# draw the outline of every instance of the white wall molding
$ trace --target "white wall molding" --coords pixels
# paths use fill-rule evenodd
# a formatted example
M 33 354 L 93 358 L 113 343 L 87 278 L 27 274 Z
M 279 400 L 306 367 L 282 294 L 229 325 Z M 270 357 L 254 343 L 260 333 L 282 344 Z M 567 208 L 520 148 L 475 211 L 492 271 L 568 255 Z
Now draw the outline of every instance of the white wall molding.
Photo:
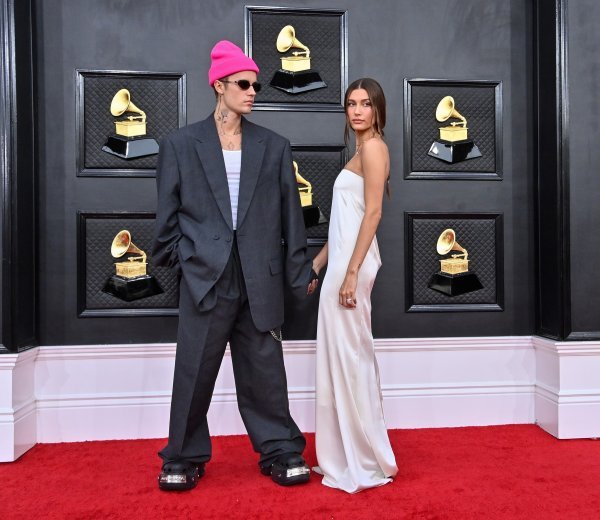
M 500 337 L 425 338 L 389 338 L 375 339 L 375 351 L 403 352 L 472 350 L 532 349 L 532 338 L 528 336 L 504 336 Z M 61 359 L 59 360 L 94 358 L 174 357 L 176 348 L 176 343 L 158 343 L 160 344 L 90 345 L 56 346 L 37 347 L 37 360 Z M 313 353 L 316 349 L 316 342 L 311 339 L 301 341 L 283 341 L 283 349 L 286 354 L 294 354 Z M 227 348 L 226 355 L 230 354 Z
M 502 382 L 489 382 L 485 384 L 476 384 L 434 385 L 430 386 L 418 385 L 390 385 L 386 386 L 382 385 L 382 394 L 386 397 L 428 396 L 432 395 L 441 396 L 499 394 L 516 394 L 520 393 L 533 394 L 535 387 L 535 383 L 527 383 L 517 384 Z
M 58 360 L 64 361 L 68 360 L 101 359 L 107 358 L 111 359 L 126 358 L 132 359 L 139 358 L 174 358 L 176 347 L 174 343 L 164 344 L 138 344 L 116 345 L 88 345 L 64 346 L 38 347 L 38 354 L 37 358 L 39 361 Z
M 595 438 L 600 436 L 600 341 L 588 341 L 560 342 L 537 337 L 533 337 L 532 341 L 536 354 L 536 420 L 541 427 L 558 438 Z
M 596 341 L 580 341 L 558 342 L 538 337 L 534 337 L 532 340 L 535 348 L 539 350 L 543 350 L 550 353 L 565 356 L 584 356 L 588 355 L 592 356 L 596 356 L 600 355 L 600 342 Z
M 376 339 L 375 347 L 380 367 L 382 390 L 388 426 L 392 428 L 534 422 L 533 401 L 535 391 L 533 350 L 530 337 Z M 175 344 L 127 345 L 40 347 L 36 368 L 36 389 L 39 443 L 113 438 L 166 437 L 175 349 Z M 290 408 L 302 431 L 314 431 L 315 371 L 315 341 L 284 341 L 283 347 L 288 379 Z M 227 349 L 217 381 L 209 415 L 209 422 L 212 434 L 237 434 L 246 432 L 238 413 L 230 353 Z
M 600 369 L 600 344 L 587 342 L 556 342 L 528 336 L 506 337 L 375 339 L 375 346 L 379 367 L 387 425 L 391 428 L 407 428 L 529 423 L 537 422 L 557 437 L 595 431 L 594 421 L 574 413 L 580 409 L 600 415 L 600 382 L 596 375 Z M 0 356 L 0 440 L 0 454 L 7 460 L 13 460 L 37 442 L 63 442 L 88 440 L 166 437 L 176 344 L 43 346 L 20 354 Z M 283 344 L 292 414 L 303 431 L 314 431 L 315 373 L 315 341 L 288 341 Z M 211 433 L 217 435 L 245 433 L 238 411 L 230 355 L 227 349 L 217 381 L 209 415 Z M 588 424 L 584 427 L 565 424 L 573 421 Z M 17 380 L 17 398 L 12 388 Z
M 6 354 L 0 355 L 0 462 L 14 461 L 37 443 L 36 428 L 36 404 L 34 394 L 34 367 L 38 349 L 31 349 L 18 354 Z
M 530 350 L 532 347 L 532 338 L 529 336 L 503 336 L 501 337 L 469 337 L 447 338 L 405 338 L 397 339 L 391 338 L 379 339 L 375 339 L 375 351 L 406 352 L 442 351 L 499 350 L 517 350 L 521 349 Z

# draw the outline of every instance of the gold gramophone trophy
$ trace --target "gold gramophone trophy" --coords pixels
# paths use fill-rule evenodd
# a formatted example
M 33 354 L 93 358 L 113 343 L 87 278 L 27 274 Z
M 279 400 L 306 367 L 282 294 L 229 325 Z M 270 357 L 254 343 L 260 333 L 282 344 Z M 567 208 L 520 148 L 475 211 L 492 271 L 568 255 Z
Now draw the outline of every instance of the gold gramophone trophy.
M 102 149 L 105 152 L 115 155 L 124 159 L 131 159 L 156 154 L 158 153 L 159 149 L 158 143 L 154 138 L 146 136 L 146 116 L 145 112 L 138 108 L 131 100 L 130 92 L 126 89 L 120 89 L 115 95 L 112 100 L 110 108 L 111 114 L 116 117 L 120 116 L 126 113 L 135 113 L 139 115 L 129 115 L 124 119 L 114 121 L 115 125 L 115 134 L 110 135 Z
M 125 261 L 115 263 L 116 273 L 109 278 L 104 286 L 103 291 L 128 302 L 162 293 L 163 291 L 155 277 L 147 274 L 147 254 L 132 243 L 130 231 L 121 229 L 113 239 L 111 247 L 111 253 L 114 258 L 120 258 L 127 254 L 135 254 L 141 256 L 131 256 Z
M 270 84 L 273 87 L 291 94 L 296 94 L 327 87 L 327 85 L 322 79 L 319 73 L 311 69 L 310 49 L 295 38 L 295 30 L 293 26 L 287 25 L 280 32 L 277 38 L 276 43 L 277 50 L 281 53 L 286 52 L 291 48 L 302 49 L 301 51 L 294 51 L 288 56 L 281 57 L 281 68 L 275 72 Z
M 453 96 L 446 96 L 438 103 L 435 114 L 437 121 L 444 122 L 451 118 L 459 119 L 461 121 L 453 121 L 447 126 L 439 128 L 439 140 L 434 141 L 429 150 L 428 155 L 449 163 L 455 163 L 474 158 L 481 157 L 482 155 L 478 147 L 474 144 L 473 140 L 468 139 L 467 119 L 456 110 Z
M 440 235 L 438 239 L 436 248 L 439 255 L 448 255 L 450 252 L 450 256 L 440 260 L 440 271 L 433 275 L 428 285 L 429 288 L 440 292 L 449 296 L 455 296 L 478 290 L 483 287 L 476 274 L 469 271 L 468 251 L 460 245 L 456 240 L 456 235 L 453 229 L 445 229 Z M 454 251 L 459 251 L 459 253 L 451 254 Z
M 312 199 L 312 187 L 311 183 L 301 176 L 298 171 L 298 165 L 296 161 L 293 161 L 294 170 L 295 170 L 296 181 L 298 185 L 305 226 L 306 228 L 315 226 L 327 222 L 327 220 L 318 206 L 313 204 Z

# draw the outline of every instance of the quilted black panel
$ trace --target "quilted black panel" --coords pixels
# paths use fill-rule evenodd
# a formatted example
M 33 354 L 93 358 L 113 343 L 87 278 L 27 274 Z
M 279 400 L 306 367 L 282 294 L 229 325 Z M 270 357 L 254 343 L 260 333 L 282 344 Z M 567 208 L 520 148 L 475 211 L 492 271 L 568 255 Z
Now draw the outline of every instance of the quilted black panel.
M 125 216 L 121 218 L 85 217 L 85 244 L 78 244 L 85 249 L 85 310 L 104 309 L 173 309 L 178 307 L 178 282 L 177 277 L 169 268 L 153 266 L 150 254 L 153 234 L 154 219 L 146 218 L 129 218 Z M 148 274 L 155 276 L 164 292 L 160 294 L 129 302 L 124 301 L 102 291 L 107 279 L 116 272 L 114 263 L 124 258 L 116 259 L 112 257 L 110 250 L 113 239 L 118 232 L 126 228 L 131 233 L 132 241 L 136 246 L 146 252 L 148 256 Z
M 479 172 L 494 173 L 496 169 L 496 148 L 495 90 L 494 85 L 481 87 L 412 84 L 411 89 L 411 104 L 410 108 L 412 143 L 410 172 Z M 440 123 L 436 120 L 435 113 L 437 105 L 442 98 L 449 95 L 454 98 L 456 109 L 467 119 L 468 135 L 480 149 L 482 157 L 451 164 L 427 155 L 433 141 L 439 138 L 439 127 L 448 126 L 449 122 Z M 449 121 L 458 121 L 456 118 Z
M 250 11 L 252 57 L 260 67 L 260 78 L 263 88 L 256 98 L 256 103 L 339 104 L 341 110 L 342 100 L 342 43 L 340 39 L 341 14 L 335 15 L 325 15 L 318 13 L 300 13 L 274 11 L 270 12 Z M 295 49 L 291 49 L 285 53 L 279 53 L 276 47 L 277 36 L 285 25 L 292 25 L 295 30 L 296 39 L 310 49 L 311 69 L 318 72 L 328 87 L 298 94 L 289 94 L 274 88 L 269 85 L 274 73 L 281 68 L 281 57 L 288 55 Z
M 118 90 L 125 88 L 129 90 L 132 102 L 147 115 L 147 137 L 152 137 L 158 141 L 169 132 L 179 127 L 179 78 L 138 77 L 117 73 L 105 76 L 83 75 L 83 85 L 84 93 L 82 130 L 84 137 L 83 159 L 80 163 L 85 169 L 156 169 L 157 155 L 143 157 L 127 160 L 102 151 L 108 136 L 115 131 L 114 121 L 124 116 L 114 117 L 110 111 L 111 101 Z
M 293 158 L 298 164 L 300 174 L 313 185 L 313 203 L 319 206 L 325 217 L 329 219 L 332 201 L 333 185 L 337 176 L 345 164 L 347 158 L 342 145 L 328 150 L 324 147 L 320 149 L 299 148 L 292 146 L 292 152 Z M 307 238 L 320 239 L 327 239 L 328 233 L 328 222 L 307 229 Z
M 497 304 L 496 285 L 497 270 L 496 265 L 496 246 L 495 219 L 433 219 L 416 217 L 412 221 L 412 266 L 413 298 L 412 305 L 458 304 Z M 476 274 L 483 286 L 480 290 L 465 294 L 451 297 L 429 288 L 428 284 L 432 275 L 440 271 L 440 265 L 439 261 L 442 257 L 437 253 L 436 246 L 440 233 L 447 228 L 451 228 L 455 231 L 457 242 L 468 251 L 469 265 L 469 270 Z

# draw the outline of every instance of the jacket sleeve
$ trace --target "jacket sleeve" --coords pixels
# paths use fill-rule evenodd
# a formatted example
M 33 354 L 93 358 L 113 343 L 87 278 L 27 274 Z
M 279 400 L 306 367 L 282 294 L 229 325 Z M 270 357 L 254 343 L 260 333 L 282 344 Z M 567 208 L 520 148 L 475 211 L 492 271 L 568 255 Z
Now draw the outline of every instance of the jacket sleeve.
M 155 226 L 155 233 L 152 251 L 153 261 L 157 266 L 165 266 L 178 269 L 179 265 L 178 245 L 181 235 L 178 219 L 178 211 L 181 204 L 180 195 L 180 175 L 175 151 L 170 140 L 167 136 L 160 143 L 156 176 L 158 197 Z
M 285 272 L 287 282 L 295 296 L 302 298 L 306 296 L 312 261 L 307 255 L 307 242 L 306 233 L 298 189 L 293 168 L 290 143 L 287 139 L 282 157 L 280 176 L 282 216 L 282 229 L 285 246 Z

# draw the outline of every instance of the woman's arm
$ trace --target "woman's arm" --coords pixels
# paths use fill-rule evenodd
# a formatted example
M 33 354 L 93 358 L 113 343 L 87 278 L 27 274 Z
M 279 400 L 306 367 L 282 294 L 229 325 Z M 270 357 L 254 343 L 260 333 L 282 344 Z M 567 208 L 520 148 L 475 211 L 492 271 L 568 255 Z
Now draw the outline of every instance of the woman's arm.
M 326 243 L 313 260 L 312 267 L 316 274 L 318 275 L 322 269 L 327 263 L 328 259 L 328 243 Z
M 355 294 L 359 270 L 370 247 L 381 219 L 383 195 L 389 171 L 389 154 L 386 143 L 379 139 L 370 139 L 362 144 L 361 155 L 362 162 L 361 167 L 364 179 L 365 212 L 361 224 L 352 256 L 349 262 L 346 275 L 339 291 L 339 304 L 351 308 L 356 306 Z

